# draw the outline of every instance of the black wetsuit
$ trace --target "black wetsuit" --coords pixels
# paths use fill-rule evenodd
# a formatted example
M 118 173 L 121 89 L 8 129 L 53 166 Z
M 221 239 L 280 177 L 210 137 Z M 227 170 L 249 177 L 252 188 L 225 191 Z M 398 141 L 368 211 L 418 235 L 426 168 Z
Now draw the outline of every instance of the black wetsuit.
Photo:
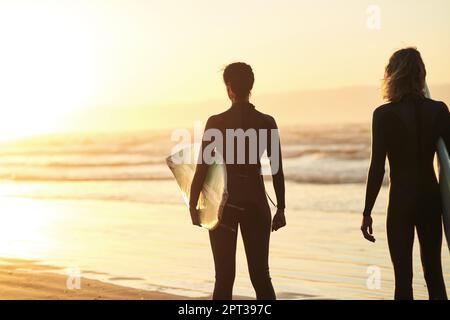
M 264 150 L 258 147 L 256 158 L 256 163 L 250 161 L 252 154 L 255 150 L 249 147 L 249 139 L 245 140 L 245 162 L 237 165 L 237 142 L 235 141 L 235 151 L 233 155 L 233 164 L 226 163 L 227 173 L 227 186 L 229 197 L 223 213 L 223 223 L 236 230 L 240 227 L 246 253 L 250 277 L 256 293 L 257 299 L 276 299 L 275 294 L 271 281 L 268 262 L 271 227 L 271 212 L 268 204 L 262 176 L 260 160 Z M 216 278 L 213 299 L 227 300 L 232 299 L 232 291 L 235 275 L 235 264 L 237 233 L 225 228 L 220 227 L 210 232 L 210 240 L 214 258 Z M 271 152 L 270 129 L 277 129 L 275 120 L 270 116 L 257 111 L 252 104 L 245 102 L 236 103 L 225 112 L 209 118 L 205 129 L 218 129 L 222 134 L 225 146 L 227 145 L 226 129 L 256 129 L 267 129 L 268 144 L 266 150 L 270 158 Z M 191 189 L 190 206 L 196 206 L 205 178 L 208 165 L 203 163 L 197 166 Z M 279 168 L 273 176 L 273 181 L 279 208 L 285 208 L 285 190 L 280 148 L 278 148 Z M 201 152 L 208 145 L 210 141 L 203 141 Z M 224 146 L 222 153 L 225 160 L 227 158 L 227 151 Z M 260 136 L 257 134 L 258 146 Z
M 412 279 L 413 275 L 412 262 L 412 251 L 414 239 L 414 232 L 416 228 L 419 239 L 422 263 L 430 299 L 447 299 L 441 263 L 442 229 L 442 208 L 439 188 L 433 164 L 438 138 L 443 137 L 449 147 L 450 143 L 450 117 L 448 109 L 444 103 L 422 98 L 407 97 L 400 102 L 387 104 L 376 109 L 373 115 L 372 159 L 369 171 L 364 215 L 370 215 L 381 186 L 385 170 L 385 159 L 387 154 L 390 170 L 390 187 L 387 220 L 387 232 L 389 248 L 395 272 L 395 299 L 413 299 Z

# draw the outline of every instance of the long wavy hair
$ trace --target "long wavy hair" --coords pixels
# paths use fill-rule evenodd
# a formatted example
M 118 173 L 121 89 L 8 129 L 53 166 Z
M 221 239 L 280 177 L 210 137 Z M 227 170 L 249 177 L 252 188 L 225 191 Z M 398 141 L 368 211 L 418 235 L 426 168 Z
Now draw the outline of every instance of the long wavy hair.
M 383 86 L 383 96 L 387 101 L 394 102 L 399 102 L 406 96 L 412 96 L 416 98 L 423 98 L 424 96 L 426 73 L 426 68 L 419 51 L 415 48 L 410 47 L 396 51 L 391 57 L 387 66 L 386 65 Z

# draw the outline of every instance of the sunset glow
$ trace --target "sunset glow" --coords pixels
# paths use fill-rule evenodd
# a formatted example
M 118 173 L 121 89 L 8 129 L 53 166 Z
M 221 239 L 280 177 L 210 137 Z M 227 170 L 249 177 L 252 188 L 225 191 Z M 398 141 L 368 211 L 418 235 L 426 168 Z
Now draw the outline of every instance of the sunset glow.
M 443 104 L 450 106 L 450 0 L 0 0 L 0 300 L 182 300 L 172 305 L 156 302 L 164 314 L 195 318 L 213 318 L 217 314 L 282 317 L 279 312 L 293 313 L 287 308 L 276 308 L 276 300 L 333 300 L 444 299 L 450 285 L 450 169 L 445 146 L 450 146 L 450 116 Z M 264 300 L 257 304 L 223 304 L 220 310 L 188 301 L 233 299 L 241 301 Z M 247 307 L 259 306 L 271 312 L 248 313 Z M 161 311 L 150 306 L 150 318 Z M 436 150 L 435 171 L 431 161 Z
M 229 1 L 225 3 L 200 0 L 194 1 L 103 1 L 1 0 L 0 5 L 0 36 L 2 40 L 0 54 L 0 108 L 0 140 L 49 132 L 106 129 L 149 129 L 167 126 L 167 117 L 174 117 L 174 123 L 182 123 L 183 117 L 178 116 L 188 106 L 201 102 L 215 100 L 227 105 L 220 74 L 224 65 L 233 61 L 242 60 L 251 63 L 257 75 L 253 97 L 260 98 L 266 94 L 358 86 L 379 87 L 385 63 L 392 51 L 403 46 L 414 45 L 421 49 L 428 67 L 430 84 L 450 84 L 450 67 L 448 63 L 450 30 L 449 23 L 444 13 L 450 11 L 449 1 L 436 0 L 412 5 L 407 1 L 378 1 L 381 17 L 379 30 L 370 30 L 367 25 L 369 1 L 347 1 L 344 6 L 341 1 Z M 105 115 L 104 108 L 119 108 L 122 112 L 110 119 Z M 137 107 L 144 109 L 146 121 L 142 120 L 142 113 L 123 111 Z M 420 14 L 425 17 L 419 25 L 415 17 Z M 208 112 L 196 113 L 196 118 L 204 118 Z M 169 104 L 173 109 L 164 110 Z

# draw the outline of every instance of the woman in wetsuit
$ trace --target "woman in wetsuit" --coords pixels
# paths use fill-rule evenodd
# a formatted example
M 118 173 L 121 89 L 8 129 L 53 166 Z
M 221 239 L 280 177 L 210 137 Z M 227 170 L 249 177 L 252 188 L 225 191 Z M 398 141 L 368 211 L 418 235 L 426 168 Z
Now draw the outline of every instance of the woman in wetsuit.
M 444 103 L 431 100 L 424 97 L 426 70 L 420 54 L 415 48 L 406 48 L 394 53 L 385 69 L 384 94 L 389 103 L 377 108 L 373 113 L 371 163 L 368 176 L 365 207 L 361 229 L 365 238 L 374 243 L 371 213 L 376 199 L 382 184 L 385 170 L 385 157 L 389 159 L 390 175 L 389 203 L 387 215 L 387 232 L 389 249 L 395 272 L 395 299 L 409 300 L 413 298 L 412 280 L 413 276 L 412 255 L 415 229 L 417 232 L 420 245 L 421 259 L 430 299 L 447 299 L 441 263 L 442 229 L 442 213 L 440 193 L 433 165 L 433 161 L 439 137 L 443 137 L 448 147 L 450 143 L 450 117 L 448 108 Z
M 228 227 L 218 227 L 209 233 L 215 268 L 215 283 L 213 299 L 226 300 L 232 299 L 232 292 L 235 275 L 235 262 L 238 225 L 240 227 L 246 253 L 250 277 L 258 299 L 265 300 L 275 299 L 276 297 L 271 281 L 268 262 L 270 233 L 286 225 L 284 212 L 285 206 L 285 189 L 280 147 L 278 135 L 271 135 L 278 132 L 275 119 L 256 110 L 249 100 L 254 81 L 254 75 L 250 66 L 244 63 L 232 63 L 225 68 L 223 77 L 232 106 L 224 112 L 209 118 L 205 128 L 205 133 L 209 130 L 218 130 L 223 138 L 222 154 L 226 164 L 227 176 L 228 201 L 222 216 L 223 224 Z M 193 225 L 199 225 L 197 205 L 208 167 L 207 160 L 198 162 L 190 193 L 190 210 Z M 265 150 L 271 162 L 273 182 L 277 200 L 277 211 L 272 222 L 271 213 L 267 199 L 262 175 L 260 159 Z M 229 135 L 230 131 L 237 134 L 248 133 L 240 149 L 236 136 Z M 204 152 L 210 142 L 204 133 L 200 157 L 204 156 Z M 272 144 L 272 139 L 277 139 L 277 143 Z M 272 150 L 273 145 L 276 145 L 276 150 Z

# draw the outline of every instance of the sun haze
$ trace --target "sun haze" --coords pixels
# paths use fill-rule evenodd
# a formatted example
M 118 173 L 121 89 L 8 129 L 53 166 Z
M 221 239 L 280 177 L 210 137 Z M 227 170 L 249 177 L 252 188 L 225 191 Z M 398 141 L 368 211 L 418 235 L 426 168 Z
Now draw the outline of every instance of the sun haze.
M 392 51 L 404 46 L 415 45 L 421 50 L 427 65 L 431 84 L 449 84 L 450 28 L 450 3 L 445 0 L 419 2 L 378 0 L 379 29 L 368 26 L 370 1 L 349 0 L 344 3 L 340 1 L 214 1 L 89 1 L 1 0 L 0 5 L 0 90 L 0 140 L 55 131 L 152 129 L 184 124 L 189 125 L 185 116 L 188 106 L 214 101 L 211 106 L 228 105 L 221 80 L 221 70 L 226 63 L 244 60 L 252 65 L 257 75 L 253 97 L 263 105 L 265 95 L 311 90 L 323 90 L 359 86 L 378 88 L 386 61 Z M 195 112 L 195 117 L 204 120 L 215 108 Z M 342 110 L 343 115 L 352 113 Z

